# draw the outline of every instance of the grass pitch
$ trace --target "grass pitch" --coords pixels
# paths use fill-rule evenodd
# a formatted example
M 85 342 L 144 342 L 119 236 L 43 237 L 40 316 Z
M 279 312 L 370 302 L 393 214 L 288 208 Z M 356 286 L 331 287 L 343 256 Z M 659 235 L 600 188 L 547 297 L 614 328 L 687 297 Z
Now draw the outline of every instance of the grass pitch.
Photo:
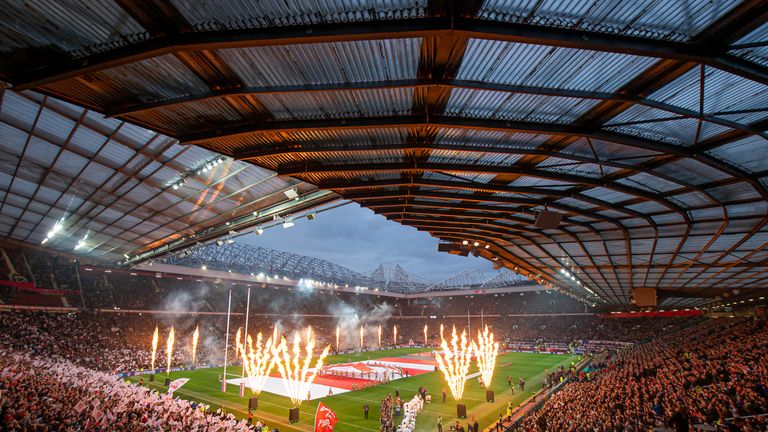
M 254 412 L 255 418 L 265 420 L 271 429 L 277 426 L 281 431 L 311 431 L 317 404 L 320 400 L 335 411 L 339 418 L 336 429 L 345 432 L 379 432 L 379 403 L 389 392 L 394 396 L 395 390 L 399 390 L 402 398 L 407 401 L 413 397 L 420 386 L 425 386 L 432 395 L 432 403 L 424 408 L 417 418 L 416 432 L 436 431 L 437 416 L 442 416 L 444 426 L 456 421 L 456 404 L 449 392 L 447 401 L 444 405 L 441 400 L 441 390 L 447 388 L 441 372 L 431 372 L 401 379 L 362 390 L 333 395 L 301 404 L 299 423 L 289 424 L 287 418 L 291 402 L 289 398 L 263 391 L 259 397 L 259 408 Z M 465 425 L 475 415 L 482 429 L 496 421 L 500 413 L 505 413 L 508 400 L 516 406 L 540 389 L 545 369 L 553 369 L 560 365 L 569 366 L 579 356 L 519 353 L 507 353 L 498 357 L 492 385 L 495 395 L 495 403 L 485 403 L 485 389 L 479 385 L 476 378 L 467 380 L 462 402 L 466 405 L 469 419 L 460 421 Z M 239 386 L 229 384 L 227 393 L 221 393 L 218 378 L 223 372 L 222 367 L 170 373 L 171 379 L 188 377 L 190 381 L 174 393 L 182 398 L 207 404 L 214 410 L 222 406 L 228 412 L 242 419 L 247 415 L 247 401 L 250 391 L 246 388 L 246 398 L 239 397 Z M 398 349 L 328 356 L 326 364 L 352 362 L 387 357 L 396 357 L 430 350 L 411 348 Z M 168 391 L 163 384 L 165 376 L 158 374 L 154 383 L 149 383 L 146 375 L 129 378 L 132 383 L 142 377 L 147 387 Z M 525 393 L 516 388 L 513 396 L 506 381 L 507 375 L 512 376 L 515 387 L 519 377 L 524 377 L 527 383 Z M 241 376 L 241 367 L 228 367 L 229 378 Z M 367 403 L 370 407 L 369 420 L 364 420 L 362 406 Z M 476 372 L 474 365 L 470 373 Z

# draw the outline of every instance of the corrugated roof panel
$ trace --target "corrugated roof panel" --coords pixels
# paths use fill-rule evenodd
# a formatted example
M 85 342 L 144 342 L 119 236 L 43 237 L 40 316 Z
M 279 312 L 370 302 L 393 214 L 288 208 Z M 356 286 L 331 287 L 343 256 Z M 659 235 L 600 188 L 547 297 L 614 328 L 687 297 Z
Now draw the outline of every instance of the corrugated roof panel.
M 502 146 L 518 149 L 536 148 L 551 138 L 549 135 L 541 135 L 513 132 L 509 131 L 487 130 L 478 130 L 459 128 L 441 128 L 436 131 L 436 142 L 442 144 L 452 144 L 461 145 L 469 142 L 475 146 Z
M 44 222 L 33 227 L 27 238 L 24 230 L 15 230 L 10 237 L 23 241 L 39 241 L 50 226 L 44 221 L 66 216 L 65 235 L 47 244 L 56 249 L 72 249 L 72 240 L 88 230 L 93 231 L 89 247 L 95 248 L 94 253 L 115 259 L 151 242 L 167 240 L 188 229 L 197 230 L 236 216 L 247 214 L 264 205 L 286 200 L 281 190 L 298 181 L 271 178 L 274 174 L 246 163 L 229 160 L 203 176 L 193 172 L 201 163 L 211 160 L 215 154 L 200 148 L 175 144 L 174 140 L 143 128 L 89 114 L 72 136 L 66 151 L 61 148 L 77 119 L 85 110 L 57 101 L 44 110 L 46 119 L 35 132 L 46 138 L 31 137 L 17 177 L 7 187 L 17 199 L 26 200 L 35 195 L 26 214 L 20 208 L 14 218 L 29 221 L 36 218 Z M 10 156 L 23 149 L 26 135 L 43 99 L 33 93 L 20 94 L 7 90 L 0 108 L 0 131 L 5 131 L 0 146 L 9 145 L 6 153 L 11 163 L 0 164 L 0 182 L 14 173 L 18 156 Z M 169 188 L 171 181 L 190 175 L 188 183 L 178 190 Z M 11 206 L 5 206 L 1 215 L 11 215 Z M 61 150 L 61 155 L 54 166 L 49 166 Z M 59 209 L 49 207 L 53 204 L 66 209 L 66 215 Z M 160 142 L 155 146 L 147 146 L 152 141 Z M 122 171 L 114 176 L 116 168 Z
M 690 192 L 676 195 L 669 197 L 670 201 L 671 201 L 683 207 L 691 207 L 707 205 L 713 203 L 712 199 L 709 198 L 705 195 L 700 192 Z
M 619 202 L 626 201 L 633 199 L 634 197 L 619 191 L 612 190 L 607 188 L 599 187 L 595 187 L 582 192 L 584 195 L 599 199 L 611 203 L 615 203 Z
M 537 178 L 526 176 L 521 176 L 508 185 L 513 186 L 554 186 L 552 187 L 561 186 L 572 186 L 575 184 L 568 182 L 547 179 Z
M 707 153 L 725 161 L 729 163 L 734 164 L 752 172 L 758 172 L 768 170 L 768 141 L 767 139 L 755 135 L 725 144 L 707 152 Z
M 707 189 L 707 192 L 717 199 L 724 202 L 752 199 L 760 199 L 762 196 L 757 192 L 753 186 L 745 182 L 741 182 L 739 183 L 731 184 Z
M 699 141 L 731 131 L 732 129 L 718 124 L 702 121 L 700 131 L 698 119 L 688 118 L 669 120 L 663 120 L 664 116 L 660 121 L 632 124 L 619 124 L 613 121 L 609 122 L 614 126 L 606 126 L 605 129 L 660 142 L 683 146 L 691 146 L 696 142 L 697 130 Z
M 604 176 L 618 171 L 618 168 L 611 167 L 590 163 L 584 163 L 552 156 L 541 163 L 536 167 L 549 171 L 565 174 L 582 176 L 592 178 L 600 178 Z
M 668 176 L 679 179 L 682 181 L 697 185 L 725 179 L 731 176 L 693 159 L 681 159 L 657 167 L 655 170 Z
M 400 88 L 396 89 L 383 89 L 329 92 L 301 93 L 292 93 L 261 95 L 257 98 L 269 111 L 273 117 L 279 120 L 292 120 L 336 118 L 394 116 L 409 114 L 413 103 L 414 88 Z
M 680 189 L 681 185 L 666 180 L 648 173 L 643 172 L 639 172 L 634 175 L 617 180 L 618 183 L 644 190 L 651 192 L 668 192 L 668 191 Z
M 727 0 L 707 3 L 669 2 L 650 0 L 619 0 L 608 2 L 592 0 L 546 0 L 540 1 L 518 0 L 486 0 L 478 13 L 478 17 L 492 20 L 586 30 L 591 31 L 666 40 L 687 41 L 715 22 L 734 7 L 739 4 L 739 0 Z
M 458 79 L 565 89 L 612 92 L 617 90 L 656 61 L 654 58 L 634 56 L 630 55 L 545 46 L 476 39 L 470 39 L 458 75 Z
M 219 50 L 220 55 L 247 86 L 301 85 L 323 83 L 342 83 L 407 79 L 416 77 L 421 47 L 421 38 L 357 41 L 303 45 L 292 45 Z
M 595 157 L 595 153 L 601 159 L 607 159 L 626 164 L 637 164 L 645 161 L 650 157 L 658 155 L 659 153 L 648 150 L 600 140 L 580 138 L 569 145 L 565 148 L 565 151 L 588 157 Z
M 209 87 L 174 55 L 168 54 L 163 56 L 148 59 L 91 73 L 88 81 L 76 78 L 51 84 L 43 88 L 58 94 L 65 94 L 86 104 L 102 107 L 108 107 L 118 104 L 154 101 L 209 91 Z
M 704 67 L 704 113 L 709 114 L 732 111 L 755 109 L 768 107 L 768 86 L 712 67 Z M 651 99 L 699 112 L 700 95 L 700 79 L 701 69 L 693 68 L 689 72 L 650 95 Z M 730 120 L 748 123 L 766 117 L 768 113 L 752 113 L 729 116 Z
M 763 45 L 761 46 L 738 48 L 729 52 L 733 54 L 763 66 L 768 67 L 768 45 Z M 741 45 L 759 42 L 765 42 L 768 38 L 768 23 L 765 23 L 738 41 L 735 45 Z
M 463 179 L 473 182 L 480 183 L 488 183 L 495 178 L 495 174 L 479 174 L 457 173 L 453 173 L 449 175 L 438 172 L 426 172 L 423 177 L 426 179 L 455 181 L 457 177 Z
M 44 0 L 5 0 L 0 11 L 0 21 L 12 24 L 0 27 L 0 50 L 5 56 L 16 51 L 35 48 L 47 51 L 47 56 L 60 57 L 64 54 L 74 57 L 80 57 L 116 48 L 147 39 L 148 35 L 142 27 L 113 0 L 88 0 L 85 8 L 68 2 L 52 2 Z
M 274 1 L 255 2 L 247 0 L 213 0 L 202 2 L 191 0 L 172 0 L 173 4 L 190 23 L 199 31 L 259 28 L 277 26 L 306 25 L 312 24 L 358 22 L 414 18 L 423 16 L 426 12 L 427 0 L 367 0 L 359 1 L 337 0 L 294 0 L 290 2 Z
M 240 112 L 224 99 L 220 98 L 200 101 L 193 104 L 183 104 L 173 105 L 158 109 L 133 113 L 125 118 L 145 124 L 153 124 L 164 129 L 180 132 L 192 130 L 205 130 L 244 120 L 248 115 Z
M 528 121 L 540 123 L 571 123 L 597 104 L 599 101 L 573 98 L 504 93 L 484 90 L 461 89 L 453 89 L 445 111 L 448 116 L 461 116 L 507 120 Z
M 468 152 L 459 152 L 447 150 L 433 150 L 430 154 L 428 162 L 433 163 L 477 164 L 481 165 L 504 166 L 508 166 L 513 164 L 520 159 L 521 155 L 511 155 L 496 153 Z

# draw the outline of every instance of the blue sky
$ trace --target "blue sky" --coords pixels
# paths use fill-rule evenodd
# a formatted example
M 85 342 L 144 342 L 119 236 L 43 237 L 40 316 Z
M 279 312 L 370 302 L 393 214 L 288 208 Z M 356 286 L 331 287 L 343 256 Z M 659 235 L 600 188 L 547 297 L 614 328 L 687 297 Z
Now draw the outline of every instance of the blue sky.
M 299 219 L 293 228 L 284 229 L 279 226 L 266 230 L 261 236 L 249 235 L 240 237 L 237 242 L 321 258 L 360 272 L 372 271 L 380 264 L 400 264 L 405 270 L 436 282 L 451 276 L 463 270 L 480 269 L 488 278 L 495 273 L 490 262 L 482 258 L 455 256 L 437 251 L 438 240 L 428 234 L 386 219 L 356 204 L 352 203 L 320 214 L 313 220 Z

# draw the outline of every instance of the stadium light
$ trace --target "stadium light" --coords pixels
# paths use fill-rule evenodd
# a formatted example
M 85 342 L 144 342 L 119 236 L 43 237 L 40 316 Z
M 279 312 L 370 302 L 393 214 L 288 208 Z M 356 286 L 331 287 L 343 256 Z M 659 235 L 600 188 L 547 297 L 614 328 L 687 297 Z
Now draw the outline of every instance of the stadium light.
M 474 242 L 473 245 L 475 247 L 477 247 L 481 244 L 478 242 Z
M 264 229 L 261 227 L 259 227 L 254 231 L 257 236 L 263 235 L 262 234 L 264 233 Z
M 296 224 L 291 220 L 286 220 L 282 225 L 284 229 L 287 229 L 292 227 Z
M 204 264 L 201 266 L 201 270 L 206 271 L 207 269 L 207 265 Z
M 469 242 L 467 240 L 463 240 L 465 241 L 462 241 L 463 246 L 464 245 L 468 245 Z
M 76 245 L 74 248 L 74 250 L 78 250 L 84 247 L 86 243 L 85 243 L 88 237 L 88 233 L 86 233 L 82 238 Z
M 296 199 L 300 196 L 296 187 L 291 188 L 291 189 L 284 191 L 285 196 L 290 199 Z

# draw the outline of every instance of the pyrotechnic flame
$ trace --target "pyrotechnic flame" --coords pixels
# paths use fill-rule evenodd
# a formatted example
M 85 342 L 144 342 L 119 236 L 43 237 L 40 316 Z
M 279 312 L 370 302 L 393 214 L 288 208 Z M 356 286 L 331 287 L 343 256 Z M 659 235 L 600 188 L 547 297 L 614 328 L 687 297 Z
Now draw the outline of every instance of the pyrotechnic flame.
M 155 367 L 156 354 L 159 341 L 159 330 L 157 326 L 156 327 L 153 335 L 152 342 L 152 346 L 151 369 L 151 373 L 154 373 Z
M 380 324 L 378 327 L 378 345 L 379 349 L 381 347 L 382 337 L 382 328 Z
M 472 356 L 472 348 L 468 343 L 465 330 L 458 336 L 455 326 L 453 329 L 450 347 L 444 338 L 441 342 L 442 352 L 436 352 L 436 358 L 439 369 L 443 373 L 452 395 L 456 401 L 461 400 Z
M 266 380 L 270 373 L 274 365 L 274 361 L 273 352 L 275 339 L 269 337 L 266 342 L 262 345 L 262 333 L 258 332 L 255 346 L 250 335 L 247 338 L 247 348 L 237 340 L 236 349 L 241 355 L 244 371 L 247 376 L 247 385 L 255 396 L 258 396 L 262 390 Z
M 196 326 L 196 328 L 193 334 L 192 339 L 192 365 L 196 364 L 196 353 L 198 344 L 199 336 L 199 326 Z
M 173 350 L 175 339 L 175 331 L 173 326 L 172 326 L 168 337 L 166 351 L 167 349 L 167 365 L 166 374 L 169 375 L 170 373 L 171 363 Z
M 340 328 L 337 324 L 336 331 L 336 351 L 340 350 L 339 349 L 339 342 L 340 332 Z
M 440 324 L 440 336 L 441 340 L 444 339 L 444 325 L 442 324 Z
M 396 347 L 397 343 L 397 326 L 395 325 L 393 325 L 393 336 L 394 344 Z
M 424 340 L 425 348 L 428 344 L 428 338 L 427 333 L 428 335 L 428 326 L 426 323 L 424 326 Z
M 275 363 L 294 407 L 298 407 L 308 394 L 310 386 L 318 372 L 323 366 L 324 360 L 331 348 L 327 345 L 320 355 L 316 358 L 314 368 L 310 367 L 314 357 L 315 339 L 308 328 L 304 352 L 300 348 L 301 337 L 297 331 L 294 335 L 292 347 L 290 352 L 285 337 L 281 338 L 281 342 L 272 349 Z M 304 361 L 300 361 L 303 355 Z
M 359 333 L 360 337 L 360 349 L 363 350 L 364 344 L 364 328 L 361 324 Z
M 490 332 L 487 324 L 483 331 L 478 330 L 478 338 L 477 343 L 472 342 L 472 350 L 476 356 L 481 379 L 485 387 L 489 388 L 491 383 L 499 348 L 499 342 L 494 340 L 494 334 Z
M 234 352 L 235 357 L 238 357 L 240 353 L 239 349 L 242 347 L 241 337 L 241 328 L 238 328 L 235 339 L 235 354 Z

